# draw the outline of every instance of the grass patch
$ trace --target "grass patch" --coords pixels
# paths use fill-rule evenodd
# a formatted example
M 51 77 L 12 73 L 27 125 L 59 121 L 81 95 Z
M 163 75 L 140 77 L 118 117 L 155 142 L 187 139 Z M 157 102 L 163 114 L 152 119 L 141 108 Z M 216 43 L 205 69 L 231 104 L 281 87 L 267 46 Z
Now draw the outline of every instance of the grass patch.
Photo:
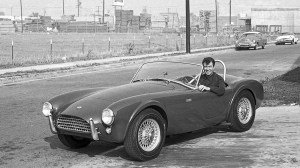
M 117 33 L 66 33 L 51 34 L 39 33 L 25 34 L 10 34 L 1 36 L 0 50 L 0 69 L 17 67 L 37 65 L 53 63 L 70 62 L 80 60 L 86 60 L 101 59 L 124 56 L 132 56 L 142 54 L 157 53 L 184 50 L 185 48 L 185 37 L 177 34 L 165 34 L 161 33 L 155 34 L 147 33 L 149 34 L 139 33 L 134 34 L 126 33 L 121 34 Z M 234 43 L 234 39 L 227 36 L 218 36 L 212 35 L 208 37 L 206 41 L 202 34 L 194 34 L 191 38 L 191 49 L 199 49 L 207 47 L 222 46 Z M 12 56 L 12 39 L 14 42 L 14 51 Z M 50 41 L 52 41 L 52 48 L 50 45 Z
M 265 97 L 263 102 L 263 106 L 273 106 L 291 104 L 300 104 L 300 67 L 297 67 L 280 76 L 278 76 L 272 79 L 268 79 L 268 78 L 262 81 L 262 83 L 264 87 Z

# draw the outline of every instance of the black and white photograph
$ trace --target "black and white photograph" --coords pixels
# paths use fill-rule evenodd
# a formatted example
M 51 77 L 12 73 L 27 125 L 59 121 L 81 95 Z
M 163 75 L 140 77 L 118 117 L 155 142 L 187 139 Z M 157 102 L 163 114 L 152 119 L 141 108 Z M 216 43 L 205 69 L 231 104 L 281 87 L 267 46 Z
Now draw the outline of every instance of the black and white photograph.
M 300 0 L 119 0 L 0 0 L 0 168 L 221 168 L 300 168 L 300 43 Z

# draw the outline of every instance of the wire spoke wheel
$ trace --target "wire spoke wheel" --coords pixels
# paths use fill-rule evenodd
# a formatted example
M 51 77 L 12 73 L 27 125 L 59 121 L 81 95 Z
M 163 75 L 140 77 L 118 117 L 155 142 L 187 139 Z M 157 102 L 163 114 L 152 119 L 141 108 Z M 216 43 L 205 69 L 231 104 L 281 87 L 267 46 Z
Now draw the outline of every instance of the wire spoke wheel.
M 231 112 L 229 121 L 231 122 L 230 130 L 236 132 L 244 132 L 248 130 L 252 127 L 255 117 L 255 100 L 251 92 L 247 90 L 243 90 L 245 91 L 241 91 L 235 98 L 231 108 Z
M 125 138 L 124 145 L 127 153 L 134 159 L 140 161 L 144 161 L 156 158 L 159 154 L 164 144 L 166 136 L 166 121 L 159 112 L 151 108 L 147 108 L 140 112 L 134 119 L 130 125 L 127 134 Z
M 253 111 L 250 100 L 246 98 L 242 98 L 238 103 L 237 109 L 238 117 L 239 121 L 243 124 L 247 124 L 250 120 L 253 114 Z
M 138 143 L 139 145 L 143 150 L 148 152 L 153 150 L 160 144 L 161 138 L 161 134 L 159 124 L 153 119 L 145 119 L 141 124 L 138 130 Z

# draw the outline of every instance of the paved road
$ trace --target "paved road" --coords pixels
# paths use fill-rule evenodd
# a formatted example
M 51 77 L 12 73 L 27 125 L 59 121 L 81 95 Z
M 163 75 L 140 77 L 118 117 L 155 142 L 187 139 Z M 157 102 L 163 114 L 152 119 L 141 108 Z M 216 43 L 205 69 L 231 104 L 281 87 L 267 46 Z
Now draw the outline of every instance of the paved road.
M 71 150 L 61 144 L 56 136 L 50 133 L 48 122 L 41 112 L 42 103 L 50 98 L 59 94 L 74 90 L 100 86 L 104 88 L 127 83 L 143 60 L 134 63 L 122 64 L 106 67 L 94 67 L 92 73 L 86 73 L 89 69 L 81 70 L 87 74 L 69 76 L 70 72 L 55 73 L 50 75 L 67 75 L 64 77 L 47 79 L 23 83 L 0 86 L 0 159 L 0 167 L 143 167 L 221 167 L 293 167 L 300 166 L 300 119 L 299 106 L 285 107 L 260 108 L 257 113 L 257 117 L 253 127 L 250 131 L 243 133 L 235 133 L 217 132 L 213 129 L 203 130 L 196 133 L 179 135 L 174 137 L 168 138 L 166 144 L 158 158 L 151 161 L 142 163 L 131 161 L 126 154 L 123 147 L 105 143 L 93 143 L 85 149 Z M 285 46 L 270 46 L 263 50 L 245 50 L 239 51 L 229 50 L 210 53 L 171 57 L 165 57 L 159 59 L 177 60 L 181 61 L 201 63 L 202 58 L 206 56 L 212 56 L 225 62 L 228 68 L 228 73 L 239 76 L 255 78 L 259 80 L 267 77 L 271 78 L 277 75 L 282 74 L 294 66 L 300 64 L 299 53 L 300 49 L 299 45 L 287 45 Z M 82 71 L 74 71 L 78 73 Z

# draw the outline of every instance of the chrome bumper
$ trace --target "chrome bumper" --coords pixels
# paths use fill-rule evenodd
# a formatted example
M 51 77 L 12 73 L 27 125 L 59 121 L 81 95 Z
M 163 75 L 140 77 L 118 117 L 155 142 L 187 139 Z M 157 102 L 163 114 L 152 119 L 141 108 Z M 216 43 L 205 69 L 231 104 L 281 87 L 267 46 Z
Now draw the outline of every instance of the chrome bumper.
M 91 130 L 91 133 L 93 140 L 99 140 L 98 132 L 94 124 L 94 122 L 92 118 L 90 118 L 89 122 Z M 48 116 L 49 120 L 50 129 L 52 133 L 57 134 L 57 131 L 54 125 L 54 124 L 53 120 L 52 115 L 50 115 Z
M 90 118 L 89 122 L 91 130 L 91 132 L 93 140 L 99 140 L 99 136 L 98 135 L 97 129 L 96 129 L 92 118 Z
M 57 132 L 57 131 L 54 125 L 53 118 L 52 120 L 52 115 L 49 115 L 48 118 L 49 118 L 49 122 L 50 128 L 52 133 L 56 134 Z

